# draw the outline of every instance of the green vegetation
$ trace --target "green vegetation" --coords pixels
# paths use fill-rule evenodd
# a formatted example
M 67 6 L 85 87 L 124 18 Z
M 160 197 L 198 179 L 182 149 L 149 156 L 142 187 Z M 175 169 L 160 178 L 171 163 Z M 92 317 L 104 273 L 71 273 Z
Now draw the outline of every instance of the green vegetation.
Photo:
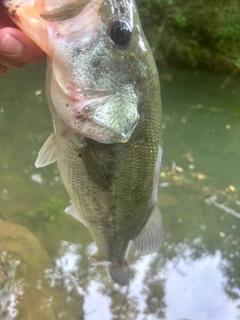
M 189 65 L 193 67 L 200 66 L 204 66 L 211 69 L 224 71 L 229 70 L 236 71 L 240 69 L 240 2 L 237 0 L 143 0 L 139 9 L 141 19 L 145 33 L 153 50 L 155 57 L 158 62 L 174 62 Z

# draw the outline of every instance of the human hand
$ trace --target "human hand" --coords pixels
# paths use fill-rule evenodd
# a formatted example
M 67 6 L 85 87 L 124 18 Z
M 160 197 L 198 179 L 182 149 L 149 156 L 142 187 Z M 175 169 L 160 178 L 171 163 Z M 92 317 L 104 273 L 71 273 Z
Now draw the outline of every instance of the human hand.
M 18 69 L 24 67 L 27 63 L 40 61 L 45 58 L 45 53 L 30 39 L 20 30 L 17 27 L 11 20 L 8 15 L 6 10 L 3 5 L 3 1 L 0 0 L 0 76 L 4 75 L 8 68 Z

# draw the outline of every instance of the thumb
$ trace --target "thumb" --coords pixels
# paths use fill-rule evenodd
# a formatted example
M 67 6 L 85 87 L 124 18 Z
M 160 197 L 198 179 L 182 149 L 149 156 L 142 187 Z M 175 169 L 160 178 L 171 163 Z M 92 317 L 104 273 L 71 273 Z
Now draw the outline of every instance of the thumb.
M 15 28 L 4 28 L 0 30 L 0 54 L 7 57 L 17 61 L 26 63 L 33 62 L 42 61 L 45 57 L 45 53 L 29 38 L 20 30 Z

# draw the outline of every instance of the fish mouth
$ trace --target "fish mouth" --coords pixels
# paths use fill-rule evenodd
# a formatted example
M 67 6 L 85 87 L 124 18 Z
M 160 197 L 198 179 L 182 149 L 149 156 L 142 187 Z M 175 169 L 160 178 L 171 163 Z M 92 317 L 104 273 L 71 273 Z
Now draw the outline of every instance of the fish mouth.
M 137 124 L 139 118 L 138 109 L 138 104 L 139 96 L 132 85 L 128 85 L 117 91 L 108 90 L 106 91 L 100 91 L 88 90 L 82 91 L 85 102 L 79 109 L 77 106 L 78 112 L 74 112 L 74 116 L 71 124 L 75 130 L 87 137 L 103 143 L 127 142 L 130 138 Z

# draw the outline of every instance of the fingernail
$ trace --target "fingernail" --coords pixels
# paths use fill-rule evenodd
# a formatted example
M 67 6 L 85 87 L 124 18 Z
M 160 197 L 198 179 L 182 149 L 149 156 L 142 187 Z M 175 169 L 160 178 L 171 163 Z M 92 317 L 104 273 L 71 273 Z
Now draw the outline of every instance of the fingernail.
M 9 35 L 9 34 L 5 36 L 0 43 L 0 50 L 2 53 L 9 54 L 20 54 L 22 51 L 23 47 L 21 43 L 15 38 L 11 35 Z

